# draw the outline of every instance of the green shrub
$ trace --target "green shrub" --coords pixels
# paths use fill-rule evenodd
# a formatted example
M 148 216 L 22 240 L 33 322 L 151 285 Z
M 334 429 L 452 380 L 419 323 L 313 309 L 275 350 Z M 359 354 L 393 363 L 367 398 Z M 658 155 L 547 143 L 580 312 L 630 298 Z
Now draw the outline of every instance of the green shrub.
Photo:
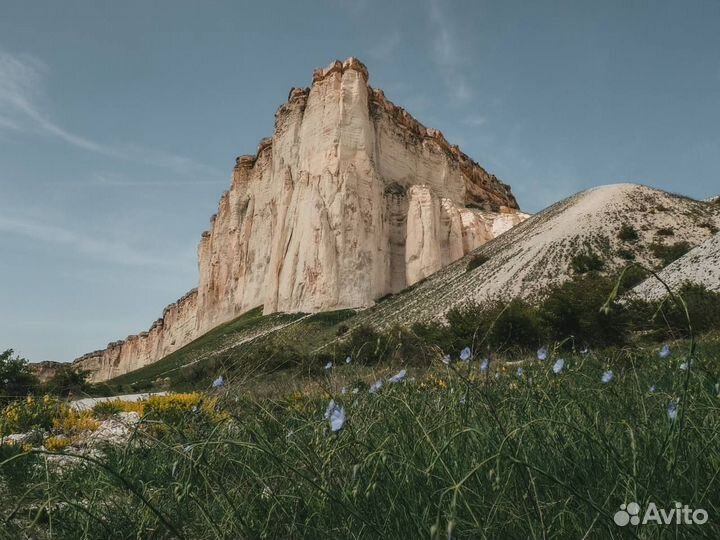
M 543 333 L 542 322 L 536 309 L 524 301 L 515 299 L 506 306 L 500 309 L 496 318 L 492 317 L 493 323 L 489 336 L 489 345 L 494 350 L 516 351 L 521 353 L 536 349 L 542 343 Z
M 629 330 L 627 313 L 622 307 L 615 305 L 611 306 L 609 313 L 600 312 L 614 286 L 616 280 L 589 275 L 566 283 L 552 291 L 545 300 L 540 309 L 541 316 L 551 339 L 561 341 L 571 337 L 579 344 L 595 346 L 621 345 L 626 342 Z
M 19 397 L 23 397 L 29 393 L 33 392 L 37 389 L 39 382 L 29 366 L 27 360 L 18 356 L 13 356 L 14 350 L 8 349 L 0 354 L 0 405 Z
M 574 256 L 571 263 L 575 273 L 580 275 L 592 272 L 600 272 L 604 267 L 604 262 L 598 255 L 591 251 L 588 251 L 583 253 L 579 253 Z
M 638 240 L 639 236 L 637 230 L 631 225 L 625 222 L 621 227 L 618 233 L 618 238 L 623 241 L 628 242 L 634 242 Z
M 692 247 L 687 241 L 682 241 L 669 245 L 658 243 L 654 243 L 650 245 L 650 250 L 656 258 L 660 260 L 662 268 L 663 267 L 667 266 L 687 253 Z
M 674 232 L 672 229 L 668 228 L 661 228 L 656 231 L 656 235 L 665 237 L 674 236 Z
M 486 255 L 480 253 L 472 255 L 467 265 L 466 270 L 468 272 L 473 270 L 481 266 L 486 263 L 490 259 Z
M 628 249 L 622 248 L 617 251 L 618 257 L 619 255 L 622 259 L 630 261 L 635 259 L 635 253 Z

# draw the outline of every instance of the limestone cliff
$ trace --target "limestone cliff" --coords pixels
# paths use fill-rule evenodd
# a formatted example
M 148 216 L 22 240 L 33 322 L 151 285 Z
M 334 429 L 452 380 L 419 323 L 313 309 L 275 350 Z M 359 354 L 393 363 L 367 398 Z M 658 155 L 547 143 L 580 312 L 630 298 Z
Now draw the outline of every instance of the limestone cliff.
M 218 325 L 262 304 L 265 314 L 278 311 L 306 312 L 371 306 L 377 298 L 401 290 L 445 266 L 526 218 L 508 187 L 447 141 L 439 131 L 427 128 L 386 99 L 382 91 L 368 87 L 368 70 L 358 60 L 351 58 L 314 71 L 311 88 L 294 88 L 276 114 L 273 138 L 261 140 L 255 155 L 237 157 L 229 190 L 223 194 L 209 231 L 202 234 L 198 251 L 199 287 L 167 310 L 149 331 L 78 359 L 82 368 L 91 371 L 93 381 L 104 380 L 157 360 Z

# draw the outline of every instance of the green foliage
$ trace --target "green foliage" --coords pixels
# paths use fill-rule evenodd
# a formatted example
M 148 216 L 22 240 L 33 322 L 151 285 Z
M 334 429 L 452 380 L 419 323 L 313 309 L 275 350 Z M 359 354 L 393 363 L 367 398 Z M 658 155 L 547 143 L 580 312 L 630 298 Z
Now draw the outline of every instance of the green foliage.
M 650 244 L 650 249 L 654 256 L 659 259 L 662 267 L 667 266 L 687 253 L 692 247 L 687 241 L 682 241 L 668 245 L 657 243 Z
M 486 263 L 489 259 L 487 256 L 481 253 L 473 254 L 467 264 L 466 271 L 471 271 L 481 266 Z
M 625 242 L 634 242 L 638 240 L 639 236 L 637 231 L 632 225 L 627 223 L 623 223 L 618 233 L 618 238 Z
M 35 390 L 38 384 L 38 380 L 29 366 L 27 360 L 18 356 L 13 356 L 14 350 L 8 349 L 0 354 L 0 404 L 5 403 L 14 398 L 24 396 Z
M 535 350 L 542 342 L 545 333 L 538 310 L 522 300 L 514 300 L 499 310 L 496 318 L 491 316 L 494 322 L 489 334 L 489 344 L 492 350 L 508 352 L 514 350 L 522 353 L 531 350 Z M 494 309 L 498 312 L 498 306 Z
M 629 321 L 626 311 L 614 304 L 607 313 L 601 311 L 616 282 L 612 279 L 588 276 L 564 284 L 556 289 L 547 297 L 540 310 L 550 338 L 559 341 L 572 337 L 576 343 L 593 346 L 622 345 L 627 339 L 629 328 Z
M 634 314 L 634 322 L 635 326 L 649 332 L 658 340 L 663 340 L 689 336 L 690 328 L 688 324 L 689 319 L 694 333 L 698 334 L 720 328 L 720 294 L 709 290 L 701 285 L 688 283 L 680 287 L 675 297 L 667 296 L 656 302 L 633 301 L 631 309 Z M 684 302 L 687 308 L 687 314 L 680 299 Z
M 251 387 L 232 388 L 218 404 L 230 418 L 204 430 L 188 401 L 169 408 L 180 412 L 140 425 L 127 444 L 109 445 L 89 461 L 35 466 L 42 455 L 0 445 L 0 500 L 11 502 L 0 506 L 1 537 L 65 540 L 92 540 L 100 538 L 176 538 L 210 540 L 221 538 L 403 539 L 410 538 L 596 538 L 682 540 L 713 537 L 715 524 L 621 529 L 612 520 L 621 503 L 653 501 L 665 509 L 678 500 L 717 516 L 720 507 L 715 490 L 720 462 L 717 434 L 720 430 L 720 406 L 714 385 L 720 375 L 716 361 L 719 345 L 699 349 L 691 372 L 677 369 L 686 358 L 677 343 L 670 358 L 658 360 L 656 348 L 617 351 L 614 355 L 565 356 L 565 370 L 559 375 L 551 371 L 554 355 L 546 362 L 525 362 L 522 378 L 497 366 L 499 378 L 480 376 L 477 363 L 425 373 L 411 369 L 405 384 L 386 384 L 377 394 L 340 392 L 340 367 L 320 379 L 329 396 L 294 390 L 277 401 L 254 398 Z M 331 397 L 345 409 L 347 420 L 342 431 L 332 435 L 322 413 Z M 681 412 L 674 422 L 667 418 L 668 401 L 678 401 Z M 605 369 L 612 369 L 616 377 L 607 385 L 599 383 Z M 344 378 L 358 377 L 362 369 L 353 363 Z M 372 380 L 388 374 L 372 372 Z
M 50 379 L 43 385 L 45 392 L 54 394 L 60 396 L 77 395 L 86 391 L 90 386 L 87 381 L 88 373 L 78 369 L 70 363 L 59 367 L 51 379 Z
M 604 269 L 604 262 L 597 254 L 590 250 L 576 254 L 573 258 L 571 262 L 572 267 L 575 273 L 579 275 L 585 274 L 591 272 L 598 272 Z

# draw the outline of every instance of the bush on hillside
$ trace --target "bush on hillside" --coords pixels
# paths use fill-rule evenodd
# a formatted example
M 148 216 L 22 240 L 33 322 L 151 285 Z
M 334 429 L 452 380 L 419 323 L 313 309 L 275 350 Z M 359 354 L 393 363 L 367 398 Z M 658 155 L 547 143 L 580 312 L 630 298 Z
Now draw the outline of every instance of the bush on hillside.
M 692 247 L 687 241 L 681 241 L 676 243 L 668 245 L 657 243 L 650 244 L 650 249 L 654 256 L 661 262 L 661 266 L 664 267 L 670 264 L 687 253 Z
M 36 390 L 39 383 L 39 381 L 30 368 L 27 360 L 16 355 L 15 356 L 12 348 L 0 353 L 0 404 L 7 402 L 15 398 L 24 396 Z
M 541 306 L 540 312 L 550 339 L 560 341 L 573 338 L 576 343 L 594 346 L 622 345 L 626 342 L 629 330 L 627 312 L 620 306 L 612 305 L 608 313 L 601 311 L 615 285 L 615 280 L 593 276 L 588 276 L 573 281 L 567 282 L 551 292 Z
M 631 225 L 625 222 L 621 227 L 618 233 L 618 238 L 625 242 L 633 242 L 638 240 L 639 236 L 637 230 Z
M 486 263 L 490 259 L 486 255 L 478 253 L 472 256 L 467 264 L 466 271 L 471 271 L 481 266 Z
M 576 274 L 581 275 L 592 272 L 598 272 L 604 269 L 604 261 L 596 254 L 592 251 L 586 251 L 588 252 L 579 253 L 574 256 L 571 263 L 573 269 Z

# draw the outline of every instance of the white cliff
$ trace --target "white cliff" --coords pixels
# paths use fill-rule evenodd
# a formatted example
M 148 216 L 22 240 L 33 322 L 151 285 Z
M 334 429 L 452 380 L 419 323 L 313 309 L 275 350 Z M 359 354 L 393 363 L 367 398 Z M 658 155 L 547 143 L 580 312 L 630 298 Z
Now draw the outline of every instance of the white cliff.
M 262 140 L 255 155 L 238 157 L 229 190 L 222 196 L 208 232 L 203 233 L 198 250 L 199 288 L 171 307 L 150 331 L 78 359 L 79 366 L 92 372 L 92 381 L 105 380 L 160 359 L 216 326 L 260 305 L 266 312 L 304 312 L 367 307 L 386 294 L 395 293 L 424 278 L 525 219 L 508 187 L 446 141 L 439 131 L 425 128 L 405 111 L 388 101 L 380 90 L 369 87 L 366 66 L 352 58 L 315 71 L 311 88 L 292 88 L 287 102 L 277 110 L 273 138 Z

